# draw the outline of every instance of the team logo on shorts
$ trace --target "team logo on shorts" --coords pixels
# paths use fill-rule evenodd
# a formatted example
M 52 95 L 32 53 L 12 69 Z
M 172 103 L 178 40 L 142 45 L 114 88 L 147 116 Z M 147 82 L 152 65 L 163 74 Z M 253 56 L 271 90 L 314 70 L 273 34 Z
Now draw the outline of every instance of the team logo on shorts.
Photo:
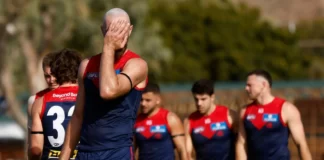
M 278 116 L 279 118 L 278 114 L 264 114 L 263 117 L 263 121 L 266 122 L 277 122 L 278 120 Z
M 167 130 L 165 125 L 157 125 L 155 126 L 151 126 L 150 128 L 150 132 L 153 133 L 165 133 Z
M 225 130 L 227 129 L 227 126 L 225 122 L 219 122 L 215 123 L 212 123 L 210 126 L 212 131 Z

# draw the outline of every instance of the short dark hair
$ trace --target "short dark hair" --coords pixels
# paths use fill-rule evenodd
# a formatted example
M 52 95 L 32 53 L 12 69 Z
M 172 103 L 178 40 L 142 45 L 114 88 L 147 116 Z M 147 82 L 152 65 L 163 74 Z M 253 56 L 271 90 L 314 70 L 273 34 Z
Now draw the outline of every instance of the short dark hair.
M 214 94 L 214 83 L 210 80 L 205 79 L 201 79 L 201 80 L 196 81 L 193 85 L 191 90 L 193 94 L 206 94 L 210 95 Z
M 56 77 L 56 80 L 59 85 L 61 85 L 64 83 L 69 82 L 76 83 L 77 81 L 78 69 L 81 62 L 81 57 L 78 52 L 68 49 L 63 49 L 55 54 L 50 64 L 52 74 Z
M 270 73 L 265 70 L 261 69 L 256 69 L 252 71 L 247 74 L 247 77 L 253 75 L 260 76 L 264 78 L 268 81 L 270 87 L 272 87 L 272 78 L 270 74 Z
M 51 52 L 47 54 L 46 54 L 43 59 L 42 62 L 42 67 L 44 71 L 46 69 L 44 68 L 48 66 L 49 67 L 50 67 L 50 63 L 51 63 L 54 56 L 55 56 L 56 52 Z
M 160 88 L 158 84 L 154 83 L 148 83 L 144 90 L 143 89 L 143 93 L 145 93 L 152 92 L 156 94 L 160 94 Z

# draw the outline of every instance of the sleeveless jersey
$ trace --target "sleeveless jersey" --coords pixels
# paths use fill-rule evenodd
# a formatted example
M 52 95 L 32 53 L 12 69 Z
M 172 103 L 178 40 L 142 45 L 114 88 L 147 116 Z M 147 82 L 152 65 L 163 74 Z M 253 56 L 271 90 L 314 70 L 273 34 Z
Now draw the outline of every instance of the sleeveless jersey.
M 35 98 L 35 100 L 43 96 L 47 93 L 51 91 L 51 89 L 50 88 L 46 88 L 46 89 L 40 91 L 36 93 Z
M 274 100 L 268 104 L 264 105 L 260 105 L 253 103 L 247 106 L 244 116 L 244 124 L 246 132 L 246 136 L 248 151 L 248 160 L 258 160 L 262 159 L 267 160 L 290 160 L 290 154 L 288 148 L 288 143 L 289 131 L 285 123 L 283 122 L 281 114 L 282 107 L 285 100 L 278 98 L 274 98 Z
M 51 89 L 47 88 L 38 92 L 33 96 L 30 98 L 29 97 L 28 103 L 34 103 L 36 99 L 37 99 L 41 97 L 47 93 L 51 91 Z M 29 114 L 28 117 L 27 125 L 30 130 L 31 128 L 32 118 Z
M 61 150 L 64 142 L 66 128 L 73 113 L 75 106 L 76 99 L 78 90 L 78 86 L 72 86 L 68 87 L 60 87 L 49 92 L 44 95 L 42 109 L 40 117 L 41 117 L 44 135 L 44 146 L 43 150 L 42 159 L 58 159 Z M 77 150 L 75 152 L 71 159 L 75 158 Z
M 136 143 L 139 148 L 139 160 L 163 160 L 165 159 L 170 160 L 174 160 L 175 157 L 174 152 L 174 147 L 170 129 L 168 124 L 167 117 L 169 111 L 165 109 L 160 108 L 158 112 L 154 115 L 152 117 L 148 117 L 144 114 L 140 114 L 137 118 L 135 125 L 135 135 Z
M 125 95 L 112 100 L 105 100 L 100 97 L 99 84 L 99 71 L 101 55 L 99 54 L 90 58 L 84 74 L 85 101 L 83 122 L 81 132 L 79 151 L 96 151 L 126 147 L 132 147 L 133 129 L 136 117 L 136 114 L 140 104 L 142 93 L 142 89 L 136 88 L 132 88 L 129 93 L 125 94 Z M 140 58 L 138 55 L 128 50 L 119 60 L 115 62 L 114 67 L 116 74 L 122 72 L 123 68 L 127 61 L 133 58 Z
M 211 114 L 207 116 L 202 115 L 197 111 L 193 113 L 189 116 L 190 132 L 192 140 L 196 153 L 197 160 L 234 160 L 235 156 L 235 136 L 231 129 L 231 125 L 228 121 L 228 115 L 229 109 L 224 106 L 216 106 L 215 110 Z

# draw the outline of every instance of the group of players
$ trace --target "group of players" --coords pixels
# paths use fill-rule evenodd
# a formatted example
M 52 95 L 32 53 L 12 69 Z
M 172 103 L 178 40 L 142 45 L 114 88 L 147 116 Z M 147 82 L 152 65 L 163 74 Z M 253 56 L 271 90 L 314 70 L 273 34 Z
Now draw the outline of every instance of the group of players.
M 87 59 L 82 60 L 77 52 L 67 49 L 57 52 L 48 54 L 43 60 L 43 69 L 48 88 L 36 94 L 34 101 L 28 110 L 29 116 L 28 155 L 29 159 L 59 159 L 66 160 L 70 159 L 87 160 L 132 160 L 138 152 L 137 158 L 141 160 L 170 160 L 175 159 L 175 148 L 181 160 L 187 160 L 193 159 L 204 160 L 289 160 L 288 139 L 290 133 L 297 146 L 300 156 L 304 160 L 310 160 L 311 156 L 308 148 L 300 115 L 296 107 L 292 104 L 271 94 L 272 79 L 269 73 L 263 70 L 256 70 L 248 73 L 245 91 L 246 90 L 252 102 L 243 108 L 239 114 L 223 105 L 215 104 L 214 85 L 210 80 L 200 80 L 194 83 L 191 89 L 197 110 L 182 122 L 177 115 L 161 107 L 162 103 L 159 86 L 148 82 L 148 68 L 146 62 L 136 54 L 127 49 L 127 41 L 133 29 L 128 15 L 123 9 L 115 8 L 108 11 L 105 15 L 101 29 L 104 36 L 104 45 L 101 53 Z M 140 106 L 140 114 L 136 113 Z

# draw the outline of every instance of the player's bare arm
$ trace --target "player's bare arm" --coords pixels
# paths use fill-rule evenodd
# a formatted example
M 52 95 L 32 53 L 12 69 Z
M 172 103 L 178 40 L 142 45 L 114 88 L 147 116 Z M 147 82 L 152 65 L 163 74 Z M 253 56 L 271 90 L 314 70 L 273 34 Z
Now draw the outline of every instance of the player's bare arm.
M 85 96 L 84 86 L 83 79 L 84 72 L 89 60 L 87 59 L 86 59 L 81 62 L 79 69 L 78 76 L 78 82 L 79 88 L 76 102 L 76 106 L 73 114 L 67 127 L 66 132 L 64 144 L 61 152 L 60 159 L 63 160 L 67 160 L 71 157 L 70 156 L 74 150 L 79 141 L 80 137 L 80 133 L 82 125 L 83 119 L 84 102 Z
M 31 96 L 30 98 L 29 96 L 28 103 L 27 113 L 28 117 L 30 117 L 31 119 L 32 113 L 32 107 L 34 103 L 35 97 L 36 96 Z M 28 128 L 29 130 L 31 125 L 32 124 L 27 124 L 30 125 L 29 127 L 28 125 Z M 30 121 L 29 123 L 31 123 Z
M 186 149 L 185 138 L 184 128 L 182 123 L 179 117 L 175 114 L 171 112 L 169 112 L 167 116 L 168 125 L 170 126 L 170 130 L 173 142 L 174 143 L 178 153 L 181 160 L 188 160 L 188 157 Z
M 286 122 L 288 126 L 293 139 L 298 149 L 300 156 L 301 160 L 310 160 L 312 159 L 310 151 L 308 147 L 306 139 L 303 125 L 301 119 L 300 113 L 296 107 L 292 104 L 288 102 L 285 102 L 283 105 L 282 113 L 282 117 L 285 122 Z
M 30 143 L 30 133 L 31 129 L 32 117 L 32 106 L 34 102 L 35 98 L 35 96 L 31 96 L 30 98 L 29 96 L 28 103 L 27 113 L 28 117 L 27 130 L 28 128 L 27 133 L 27 140 L 26 142 L 28 147 L 27 148 L 28 150 Z
M 246 135 L 243 120 L 244 115 L 245 111 L 245 109 L 242 109 L 240 112 L 240 117 L 238 121 L 238 135 L 236 145 L 236 160 L 247 160 L 246 145 Z
M 123 48 L 126 44 L 129 35 L 130 29 L 130 25 L 128 21 L 114 20 L 111 24 L 105 36 L 103 50 L 100 63 L 99 85 L 100 89 L 100 96 L 104 99 L 113 99 L 117 97 L 121 96 L 127 93 L 135 86 L 141 88 L 145 87 L 145 83 L 147 75 L 148 69 L 146 62 L 144 60 L 137 58 L 129 60 L 125 65 L 123 69 L 121 74 L 116 74 L 113 66 L 116 58 L 115 51 Z
M 184 121 L 185 136 L 186 148 L 187 153 L 188 157 L 190 160 L 194 159 L 193 156 L 193 146 L 191 137 L 190 132 L 190 125 L 189 120 L 187 117 Z
M 232 130 L 236 136 L 237 132 L 238 134 L 238 125 L 239 121 L 238 123 L 239 118 L 236 111 L 235 111 L 231 109 L 229 109 L 228 112 L 228 120 L 231 126 L 232 126 Z
M 41 111 L 42 109 L 43 101 L 43 97 L 38 99 L 37 99 L 32 106 L 31 116 L 32 116 L 31 136 L 31 139 L 29 151 L 29 160 L 39 160 L 41 157 L 43 150 L 44 139 L 42 123 L 40 116 Z

